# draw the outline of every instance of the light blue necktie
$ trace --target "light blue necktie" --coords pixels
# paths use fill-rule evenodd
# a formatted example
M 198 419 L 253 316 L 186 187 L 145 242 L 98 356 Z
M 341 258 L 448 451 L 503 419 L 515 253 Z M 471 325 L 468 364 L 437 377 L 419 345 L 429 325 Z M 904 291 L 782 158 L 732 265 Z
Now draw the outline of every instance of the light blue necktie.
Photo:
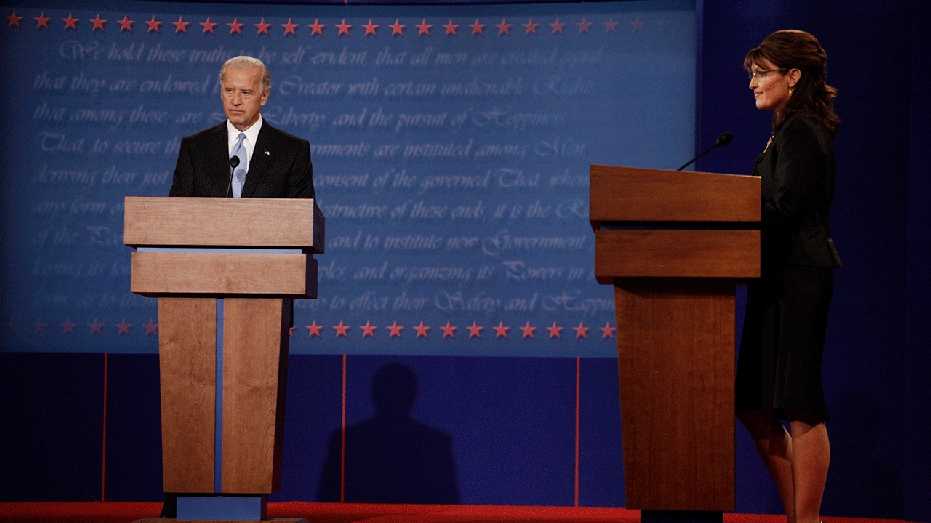
M 231 185 L 234 198 L 240 198 L 241 196 L 247 172 L 246 165 L 247 158 L 243 141 L 246 137 L 245 133 L 240 133 L 232 151 L 231 158 L 235 156 L 239 158 L 239 164 L 233 169 Z

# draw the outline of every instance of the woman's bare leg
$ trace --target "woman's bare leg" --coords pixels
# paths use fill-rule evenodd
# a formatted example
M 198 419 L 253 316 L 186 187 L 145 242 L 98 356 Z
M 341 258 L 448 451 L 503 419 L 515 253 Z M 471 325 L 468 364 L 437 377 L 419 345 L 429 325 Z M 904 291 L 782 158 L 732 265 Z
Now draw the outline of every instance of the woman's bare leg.
M 825 422 L 809 416 L 795 414 L 789 413 L 793 454 L 796 523 L 820 523 L 820 508 L 825 487 L 830 459 L 830 446 Z
M 796 487 L 793 463 L 794 459 L 793 438 L 785 429 L 773 410 L 759 410 L 757 411 L 742 411 L 737 413 L 738 418 L 748 430 L 764 463 L 775 483 L 787 515 L 787 523 L 801 523 L 796 517 Z

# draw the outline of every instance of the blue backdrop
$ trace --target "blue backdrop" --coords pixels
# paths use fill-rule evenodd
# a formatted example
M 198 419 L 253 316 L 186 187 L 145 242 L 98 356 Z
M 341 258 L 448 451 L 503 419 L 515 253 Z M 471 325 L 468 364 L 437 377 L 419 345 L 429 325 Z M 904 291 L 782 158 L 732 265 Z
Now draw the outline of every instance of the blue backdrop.
M 156 352 L 155 300 L 129 294 L 129 248 L 122 246 L 122 201 L 125 196 L 164 196 L 168 194 L 180 137 L 224 120 L 216 75 L 224 60 L 243 53 L 258 57 L 272 69 L 271 95 L 261 114 L 272 124 L 310 140 L 318 202 L 327 220 L 326 254 L 320 257 L 320 299 L 298 301 L 291 353 L 609 356 L 615 352 L 613 291 L 594 282 L 593 235 L 587 219 L 589 163 L 674 168 L 691 157 L 695 128 L 696 20 L 692 1 L 585 4 L 404 7 L 126 3 L 119 9 L 19 9 L 20 20 L 3 31 L 6 90 L 19 93 L 3 117 L 5 126 L 19 130 L 8 138 L 10 168 L 2 186 L 8 220 L 2 238 L 9 247 L 2 264 L 4 302 L 2 322 L 14 328 L 3 347 L 37 351 Z

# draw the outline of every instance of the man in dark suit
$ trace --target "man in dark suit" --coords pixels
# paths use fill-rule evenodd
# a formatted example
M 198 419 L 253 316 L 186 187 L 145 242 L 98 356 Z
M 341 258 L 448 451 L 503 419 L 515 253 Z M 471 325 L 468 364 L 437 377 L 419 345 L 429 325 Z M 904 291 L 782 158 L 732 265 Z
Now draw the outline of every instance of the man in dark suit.
M 268 69 L 260 60 L 245 55 L 229 59 L 220 70 L 221 99 L 228 121 L 183 138 L 169 196 L 284 198 L 314 198 L 309 141 L 276 129 L 263 119 L 259 111 L 269 97 L 270 77 Z

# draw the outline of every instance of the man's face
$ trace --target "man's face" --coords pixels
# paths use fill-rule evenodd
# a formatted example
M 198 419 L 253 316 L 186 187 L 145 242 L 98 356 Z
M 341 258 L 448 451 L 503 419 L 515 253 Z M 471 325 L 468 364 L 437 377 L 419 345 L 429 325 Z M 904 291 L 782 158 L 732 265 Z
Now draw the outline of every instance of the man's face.
M 268 92 L 263 92 L 262 85 L 262 72 L 260 68 L 249 67 L 245 68 L 230 68 L 226 72 L 221 91 L 221 98 L 226 116 L 236 129 L 243 131 L 253 125 L 258 119 L 261 107 L 265 105 L 268 97 Z

